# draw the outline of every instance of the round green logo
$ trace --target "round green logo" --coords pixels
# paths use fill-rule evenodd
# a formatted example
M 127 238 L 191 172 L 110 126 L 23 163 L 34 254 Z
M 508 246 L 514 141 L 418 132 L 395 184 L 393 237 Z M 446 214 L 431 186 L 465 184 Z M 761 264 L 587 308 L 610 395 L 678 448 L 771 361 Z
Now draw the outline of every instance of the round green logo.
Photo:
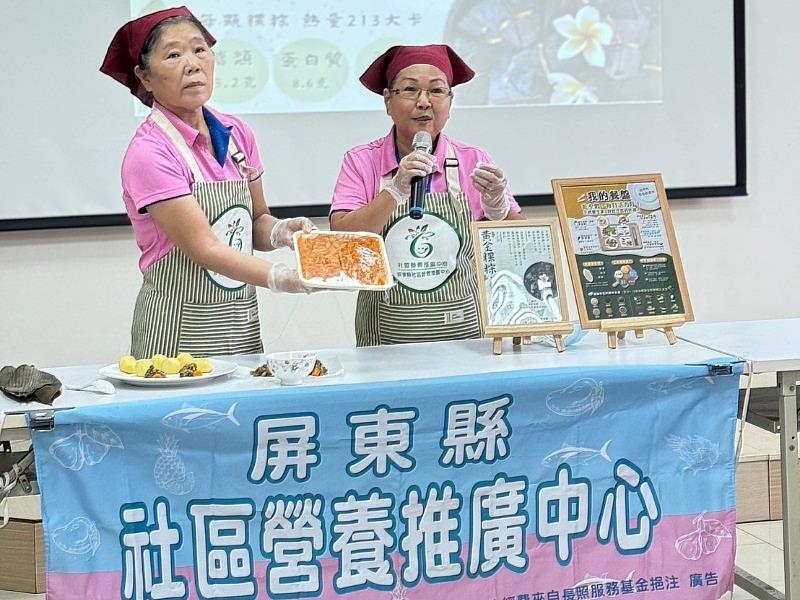
M 432 239 L 436 235 L 434 231 L 428 231 L 429 225 L 425 224 L 416 228 L 410 229 L 407 235 L 405 236 L 407 240 L 411 239 L 409 250 L 412 256 L 416 258 L 427 258 L 434 250 Z

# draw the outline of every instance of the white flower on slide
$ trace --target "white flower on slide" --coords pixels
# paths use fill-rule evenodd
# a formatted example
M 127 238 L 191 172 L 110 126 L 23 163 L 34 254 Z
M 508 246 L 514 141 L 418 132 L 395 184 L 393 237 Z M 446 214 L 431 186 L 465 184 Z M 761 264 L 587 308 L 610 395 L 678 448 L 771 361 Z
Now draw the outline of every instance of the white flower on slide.
M 598 102 L 598 97 L 584 84 L 570 75 L 565 73 L 560 73 L 552 72 L 548 74 L 548 81 L 553 88 L 553 92 L 550 99 L 550 104 L 593 104 Z
M 560 47 L 557 54 L 558 59 L 563 60 L 571 58 L 582 53 L 588 64 L 597 67 L 605 66 L 606 58 L 603 46 L 609 44 L 613 37 L 613 31 L 610 25 L 600 22 L 600 16 L 598 10 L 591 6 L 583 6 L 574 17 L 568 14 L 554 20 L 553 24 L 558 33 L 567 38 Z

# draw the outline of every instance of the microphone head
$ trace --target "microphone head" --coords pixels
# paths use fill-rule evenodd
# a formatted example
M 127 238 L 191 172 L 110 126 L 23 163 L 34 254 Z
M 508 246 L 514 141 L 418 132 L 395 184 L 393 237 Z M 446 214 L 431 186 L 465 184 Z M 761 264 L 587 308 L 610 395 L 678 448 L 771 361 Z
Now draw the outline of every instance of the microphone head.
M 430 133 L 426 131 L 418 131 L 414 136 L 412 143 L 413 148 L 416 150 L 423 150 L 428 153 L 431 153 L 432 149 L 432 139 Z

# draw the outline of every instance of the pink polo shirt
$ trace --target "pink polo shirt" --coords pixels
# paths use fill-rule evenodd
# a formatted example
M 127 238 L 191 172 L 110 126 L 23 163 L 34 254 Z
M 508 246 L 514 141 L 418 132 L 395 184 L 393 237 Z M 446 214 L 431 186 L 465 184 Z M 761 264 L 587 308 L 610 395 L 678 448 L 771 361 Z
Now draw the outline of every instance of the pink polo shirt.
M 188 165 L 166 133 L 148 117 L 138 128 L 127 149 L 123 160 L 121 173 L 124 201 L 141 254 L 139 264 L 142 272 L 163 257 L 173 248 L 173 244 L 153 220 L 147 209 L 151 204 L 191 194 L 194 178 Z M 197 162 L 202 175 L 207 182 L 238 180 L 241 176 L 229 153 L 223 165 L 219 164 L 205 137 L 158 103 L 154 103 L 174 126 L 186 142 Z M 237 148 L 245 154 L 246 164 L 255 168 L 260 176 L 264 171 L 253 132 L 244 122 L 235 117 L 223 114 L 206 107 L 222 126 L 230 130 Z
M 397 170 L 398 162 L 395 152 L 394 129 L 387 136 L 365 145 L 357 146 L 346 153 L 334 191 L 330 212 L 356 210 L 366 205 L 374 199 L 380 191 L 380 183 L 383 176 Z M 484 216 L 480 200 L 480 193 L 472 184 L 470 175 L 478 161 L 493 164 L 491 157 L 484 151 L 479 148 L 453 140 L 440 133 L 433 154 L 439 169 L 431 175 L 431 193 L 447 191 L 447 184 L 444 168 L 447 142 L 449 142 L 458 161 L 459 181 L 462 190 L 465 194 L 474 220 L 481 220 Z M 507 187 L 506 194 L 511 204 L 511 211 L 520 212 L 520 208 Z

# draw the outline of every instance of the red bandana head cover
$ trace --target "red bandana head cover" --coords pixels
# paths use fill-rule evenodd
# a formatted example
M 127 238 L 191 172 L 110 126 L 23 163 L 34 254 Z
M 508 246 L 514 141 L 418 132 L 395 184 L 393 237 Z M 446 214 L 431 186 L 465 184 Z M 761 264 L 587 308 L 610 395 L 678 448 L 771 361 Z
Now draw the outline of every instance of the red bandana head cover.
M 192 13 L 184 6 L 174 8 L 170 8 L 142 16 L 125 24 L 117 31 L 110 44 L 100 70 L 130 89 L 131 93 L 141 100 L 146 106 L 152 106 L 153 100 L 152 94 L 145 89 L 136 75 L 134 69 L 138 64 L 145 41 L 154 28 L 165 19 L 181 16 L 193 17 Z M 209 46 L 213 46 L 217 41 L 203 26 L 199 26 Z
M 476 74 L 448 45 L 426 45 L 424 46 L 393 46 L 375 60 L 365 71 L 360 78 L 361 83 L 368 89 L 380 95 L 393 82 L 397 74 L 407 67 L 416 64 L 428 64 L 436 67 L 446 75 L 450 87 L 469 81 Z

